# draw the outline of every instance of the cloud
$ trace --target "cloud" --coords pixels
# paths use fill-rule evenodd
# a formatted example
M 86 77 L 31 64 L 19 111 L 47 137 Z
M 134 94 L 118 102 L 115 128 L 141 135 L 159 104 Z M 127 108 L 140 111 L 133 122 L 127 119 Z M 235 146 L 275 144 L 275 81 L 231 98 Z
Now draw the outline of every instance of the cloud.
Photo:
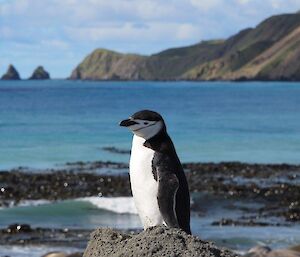
M 275 14 L 286 12 L 294 12 L 300 9 L 300 0 L 165 0 L 42 0 L 0 0 L 0 35 L 1 39 L 0 50 L 1 66 L 4 60 L 8 62 L 17 63 L 24 70 L 35 62 L 47 66 L 47 61 L 54 70 L 54 74 L 67 76 L 75 65 L 88 53 L 98 46 L 126 52 L 133 51 L 148 54 L 159 51 L 165 48 L 193 44 L 202 40 L 217 38 L 225 38 L 244 28 L 256 26 L 263 19 Z M 56 69 L 54 63 L 59 56 L 66 69 Z M 0 72 L 7 68 L 0 66 Z
M 198 8 L 202 10 L 203 11 L 207 11 L 211 9 L 216 7 L 221 4 L 222 1 L 220 0 L 190 0 L 190 1 L 193 6 Z
M 196 40 L 200 38 L 201 38 L 201 34 L 200 29 L 196 26 L 192 24 L 180 24 L 177 29 L 176 37 L 181 40 L 187 40 L 191 39 Z
M 109 24 L 102 24 L 101 26 L 87 27 L 72 27 L 66 28 L 66 35 L 73 41 L 75 40 L 79 42 L 85 40 L 85 41 L 104 42 L 111 40 L 117 40 L 125 42 L 129 42 L 132 41 L 142 43 L 146 41 L 155 43 L 156 42 L 160 42 L 162 38 L 167 37 L 169 41 L 184 40 L 189 39 L 198 40 L 200 32 L 198 28 L 192 24 L 179 24 L 171 22 L 172 23 L 151 22 L 153 23 L 143 23 L 143 25 L 136 26 L 136 23 L 127 22 L 129 23 Z
M 41 41 L 41 45 L 47 47 L 51 48 L 53 47 L 57 49 L 65 50 L 70 48 L 69 42 L 68 44 L 67 42 L 60 40 L 53 39 L 49 40 L 43 40 Z
M 237 3 L 240 4 L 244 5 L 249 3 L 251 0 L 237 0 Z

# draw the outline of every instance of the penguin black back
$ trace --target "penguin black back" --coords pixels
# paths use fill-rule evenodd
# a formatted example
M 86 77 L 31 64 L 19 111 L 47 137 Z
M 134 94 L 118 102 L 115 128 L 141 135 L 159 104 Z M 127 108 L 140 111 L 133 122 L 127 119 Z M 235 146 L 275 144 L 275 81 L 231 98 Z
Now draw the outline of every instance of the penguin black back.
M 162 173 L 166 172 L 175 174 L 178 180 L 179 184 L 175 199 L 176 203 L 175 206 L 175 210 L 179 227 L 185 231 L 186 233 L 191 234 L 190 223 L 190 198 L 189 189 L 185 174 L 183 168 L 179 159 L 172 141 L 164 128 L 159 134 L 145 142 L 143 145 L 155 151 L 153 162 L 153 172 L 157 173 L 157 168 L 160 167 L 160 172 Z M 157 175 L 156 173 L 156 177 L 160 177 Z

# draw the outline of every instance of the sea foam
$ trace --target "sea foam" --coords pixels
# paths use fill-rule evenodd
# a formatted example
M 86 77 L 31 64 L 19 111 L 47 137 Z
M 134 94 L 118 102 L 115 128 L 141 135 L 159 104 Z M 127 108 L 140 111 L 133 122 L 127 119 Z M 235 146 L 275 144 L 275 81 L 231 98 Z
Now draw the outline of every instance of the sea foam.
M 43 205 L 60 203 L 73 201 L 80 202 L 88 202 L 92 204 L 94 206 L 100 209 L 106 210 L 120 214 L 137 214 L 137 211 L 132 197 L 99 197 L 96 196 L 92 197 L 87 197 L 72 199 L 54 201 L 44 200 L 46 199 L 34 200 L 23 200 L 18 203 L 11 202 L 5 207 L 0 207 L 0 210 L 5 208 L 24 207 L 33 207 Z
M 82 201 L 89 202 L 95 206 L 100 209 L 108 210 L 116 213 L 123 214 L 127 213 L 128 214 L 137 214 L 137 211 L 132 197 L 86 197 L 82 198 L 75 199 L 78 201 Z
M 37 206 L 41 205 L 50 204 L 51 202 L 52 201 L 41 199 L 39 200 L 23 200 L 19 202 L 16 206 L 24 207 L 31 206 Z

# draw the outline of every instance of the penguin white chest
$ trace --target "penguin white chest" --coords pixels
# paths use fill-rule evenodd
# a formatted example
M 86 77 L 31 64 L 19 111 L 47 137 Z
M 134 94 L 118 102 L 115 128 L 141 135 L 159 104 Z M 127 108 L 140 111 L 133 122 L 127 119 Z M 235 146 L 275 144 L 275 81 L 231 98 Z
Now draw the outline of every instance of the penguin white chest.
M 151 149 L 144 146 L 145 139 L 134 135 L 132 144 L 132 148 L 130 162 L 130 179 L 132 192 L 135 204 L 144 227 L 144 229 L 154 226 L 163 224 L 163 219 L 160 212 L 157 199 L 158 187 L 158 182 L 154 178 L 152 167 L 152 162 L 155 152 Z

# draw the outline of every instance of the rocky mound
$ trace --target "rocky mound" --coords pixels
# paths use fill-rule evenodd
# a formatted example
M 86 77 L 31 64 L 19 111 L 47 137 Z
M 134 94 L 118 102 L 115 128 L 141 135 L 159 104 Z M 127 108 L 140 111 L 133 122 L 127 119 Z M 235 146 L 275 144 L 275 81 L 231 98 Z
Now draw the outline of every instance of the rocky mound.
M 50 76 L 48 72 L 44 70 L 45 69 L 41 66 L 38 66 L 34 71 L 32 75 L 29 79 L 32 80 L 41 80 L 50 79 Z
M 7 72 L 0 78 L 3 80 L 20 80 L 20 77 L 18 72 L 13 65 L 9 65 Z
M 106 229 L 98 229 L 92 233 L 90 241 L 84 253 L 83 257 L 112 257 L 121 256 L 125 257 L 144 256 L 160 257 L 162 256 L 173 257 L 177 256 L 186 257 L 200 256 L 205 257 L 228 257 L 239 256 L 227 250 L 217 248 L 213 243 L 203 241 L 196 237 L 187 234 L 181 230 L 164 227 L 153 227 L 136 235 L 124 234 L 108 228 Z

